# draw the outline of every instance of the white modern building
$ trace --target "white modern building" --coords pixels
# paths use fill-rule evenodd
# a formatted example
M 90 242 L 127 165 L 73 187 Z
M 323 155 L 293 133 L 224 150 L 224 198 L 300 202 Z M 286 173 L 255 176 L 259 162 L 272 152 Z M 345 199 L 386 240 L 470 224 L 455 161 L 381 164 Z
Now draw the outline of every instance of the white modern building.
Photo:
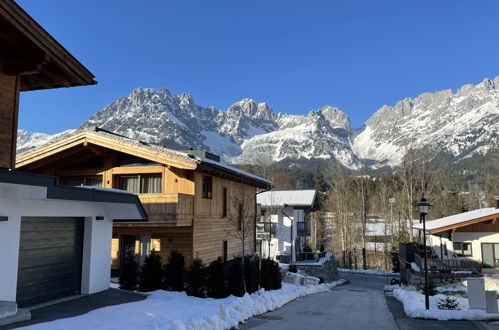
M 257 203 L 261 205 L 262 215 L 261 220 L 257 225 L 257 241 L 259 245 L 257 248 L 263 257 L 267 257 L 284 262 L 292 262 L 297 260 L 297 253 L 302 252 L 306 243 L 306 239 L 310 234 L 310 223 L 308 220 L 308 214 L 319 208 L 319 202 L 317 190 L 272 190 L 261 193 L 257 195 Z
M 499 205 L 495 208 L 484 208 L 458 214 L 426 222 L 426 230 L 429 235 L 427 239 L 428 244 L 432 247 L 437 257 L 441 260 L 472 260 L 483 264 L 483 268 L 489 268 L 493 271 L 499 268 Z M 423 231 L 423 224 L 417 224 L 413 228 Z

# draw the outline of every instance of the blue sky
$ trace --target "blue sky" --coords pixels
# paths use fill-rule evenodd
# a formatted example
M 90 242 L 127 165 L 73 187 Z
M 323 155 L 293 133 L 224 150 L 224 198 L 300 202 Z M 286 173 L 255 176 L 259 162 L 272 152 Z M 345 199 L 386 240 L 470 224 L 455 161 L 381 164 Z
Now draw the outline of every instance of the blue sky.
M 75 127 L 108 104 L 138 87 L 166 88 L 176 94 L 187 92 L 192 94 L 197 104 L 225 109 L 231 104 L 243 98 L 252 98 L 260 102 L 267 102 L 276 112 L 302 114 L 325 105 L 336 106 L 349 115 L 354 127 L 359 127 L 383 104 L 391 105 L 406 97 L 414 97 L 424 92 L 458 88 L 463 84 L 479 82 L 499 75 L 499 1 L 429 0 L 408 1 L 336 0 L 299 1 L 285 0 L 218 1 L 162 0 L 17 0 L 19 4 L 88 68 L 94 73 L 99 84 L 95 86 L 22 93 L 21 97 L 19 127 L 35 131 L 53 133 Z

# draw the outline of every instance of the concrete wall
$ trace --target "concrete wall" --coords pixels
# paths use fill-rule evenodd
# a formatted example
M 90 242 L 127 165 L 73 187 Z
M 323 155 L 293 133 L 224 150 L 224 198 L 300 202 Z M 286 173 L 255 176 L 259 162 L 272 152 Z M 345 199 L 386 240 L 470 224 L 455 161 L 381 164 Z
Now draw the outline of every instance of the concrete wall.
M 9 221 L 0 221 L 0 250 L 2 254 L 2 267 L 0 271 L 0 300 L 11 301 L 16 301 L 16 294 L 21 221 L 21 217 L 85 217 L 82 283 L 82 294 L 88 294 L 106 290 L 109 286 L 111 240 L 112 232 L 112 219 L 139 218 L 138 212 L 135 206 L 128 204 L 51 200 L 45 199 L 46 193 L 46 188 L 12 184 L 0 183 L 0 216 L 7 216 Z M 96 220 L 95 216 L 103 216 L 105 220 Z

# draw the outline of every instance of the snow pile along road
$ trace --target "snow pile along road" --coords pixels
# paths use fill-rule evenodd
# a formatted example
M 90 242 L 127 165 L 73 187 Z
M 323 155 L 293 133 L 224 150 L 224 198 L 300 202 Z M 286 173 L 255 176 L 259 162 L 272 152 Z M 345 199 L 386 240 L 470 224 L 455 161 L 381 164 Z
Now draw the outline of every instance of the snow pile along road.
M 282 289 L 270 291 L 261 290 L 250 295 L 248 294 L 242 297 L 231 296 L 223 299 L 201 298 L 187 296 L 184 292 L 156 291 L 150 293 L 147 299 L 143 301 L 101 308 L 77 317 L 58 320 L 26 327 L 26 329 L 64 329 L 79 330 L 95 328 L 102 329 L 132 329 L 136 330 L 163 329 L 186 330 L 211 329 L 229 329 L 254 316 L 276 309 L 293 300 L 314 293 L 329 291 L 332 287 L 345 283 L 341 280 L 332 283 L 316 285 L 301 286 L 283 283 Z
M 406 315 L 412 318 L 418 318 L 444 320 L 499 320 L 499 314 L 490 314 L 483 310 L 475 309 L 469 309 L 468 300 L 467 298 L 455 297 L 460 306 L 460 310 L 441 310 L 437 308 L 438 300 L 446 296 L 440 294 L 430 297 L 430 310 L 425 310 L 424 295 L 421 293 L 402 286 L 393 290 L 393 296 L 403 304 Z

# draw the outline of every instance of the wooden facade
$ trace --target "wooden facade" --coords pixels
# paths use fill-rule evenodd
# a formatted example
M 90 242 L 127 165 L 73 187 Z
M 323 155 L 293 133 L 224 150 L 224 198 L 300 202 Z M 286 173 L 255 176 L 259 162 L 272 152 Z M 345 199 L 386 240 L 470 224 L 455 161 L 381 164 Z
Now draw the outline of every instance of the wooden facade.
M 95 84 L 94 76 L 22 9 L 13 0 L 1 0 L 0 5 L 0 110 L 0 168 L 13 169 L 15 164 L 18 116 L 19 95 L 21 91 L 88 85 Z
M 126 189 L 122 184 L 133 181 L 138 195 L 148 215 L 149 221 L 145 223 L 119 222 L 114 223 L 112 261 L 113 268 L 118 268 L 123 257 L 131 251 L 140 259 L 154 249 L 162 256 L 163 264 L 167 262 L 170 251 L 175 250 L 183 253 L 188 264 L 193 258 L 200 258 L 206 263 L 220 257 L 232 258 L 243 253 L 242 240 L 233 223 L 234 215 L 244 209 L 246 218 L 251 219 L 246 228 L 251 228 L 251 234 L 245 236 L 245 253 L 254 252 L 255 246 L 256 188 L 270 188 L 270 183 L 262 179 L 212 161 L 205 162 L 191 155 L 141 143 L 100 130 L 82 130 L 72 135 L 42 147 L 30 151 L 18 157 L 17 170 L 57 176 L 59 184 L 85 185 L 94 184 L 107 188 Z

